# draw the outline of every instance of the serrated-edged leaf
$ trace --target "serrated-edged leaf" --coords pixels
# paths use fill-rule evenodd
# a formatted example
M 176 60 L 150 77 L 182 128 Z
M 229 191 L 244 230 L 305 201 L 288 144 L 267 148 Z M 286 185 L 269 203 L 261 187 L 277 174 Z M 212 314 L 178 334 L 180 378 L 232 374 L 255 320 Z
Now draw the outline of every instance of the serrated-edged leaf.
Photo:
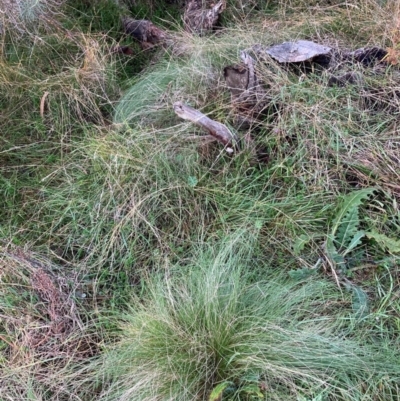
M 212 391 L 209 397 L 209 401 L 221 401 L 223 396 L 224 391 L 230 387 L 234 386 L 234 383 L 227 381 L 228 382 L 223 382 L 217 385 Z
M 359 224 L 359 219 L 358 206 L 353 206 L 355 207 L 350 208 L 347 213 L 343 217 L 343 219 L 338 226 L 335 236 L 335 243 L 339 251 L 346 249 L 351 241 L 352 237 L 354 236 L 357 231 Z
M 376 190 L 375 188 L 366 188 L 361 190 L 355 191 L 343 197 L 340 208 L 338 210 L 332 224 L 332 228 L 331 233 L 334 237 L 338 229 L 344 220 L 345 216 L 350 212 L 356 208 Z
M 400 253 L 400 240 L 397 240 L 387 236 L 384 234 L 379 233 L 373 230 L 371 231 L 366 233 L 367 238 L 375 240 L 381 248 L 386 251 L 386 250 L 390 253 Z
M 345 256 L 350 252 L 357 246 L 361 243 L 361 239 L 365 236 L 365 231 L 361 230 L 355 233 L 349 244 L 346 248 L 346 250 L 343 254 L 343 256 Z
M 369 302 L 367 294 L 360 287 L 356 286 L 352 286 L 353 295 L 352 298 L 352 307 L 356 317 L 361 318 L 365 316 L 369 313 Z

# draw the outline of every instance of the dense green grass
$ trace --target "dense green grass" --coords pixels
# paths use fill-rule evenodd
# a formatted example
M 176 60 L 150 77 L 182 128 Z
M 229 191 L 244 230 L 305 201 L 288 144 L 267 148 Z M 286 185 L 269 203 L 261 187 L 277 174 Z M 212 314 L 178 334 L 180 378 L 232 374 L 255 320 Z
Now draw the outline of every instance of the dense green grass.
M 265 84 L 270 107 L 247 132 L 237 128 L 222 70 L 225 66 L 238 63 L 240 51 L 257 43 L 270 44 L 297 38 L 310 39 L 346 49 L 367 46 L 395 46 L 400 12 L 395 3 L 367 0 L 354 4 L 332 1 L 329 6 L 296 0 L 260 2 L 229 1 L 223 20 L 225 28 L 216 34 L 200 38 L 181 32 L 177 4 L 172 5 L 169 21 L 161 3 L 152 3 L 148 16 L 174 32 L 175 48 L 145 53 L 121 32 L 120 17 L 128 12 L 137 17 L 147 17 L 141 2 L 118 7 L 114 2 L 38 2 L 33 14 L 0 14 L 0 132 L 0 400 L 191 400 L 222 396 L 222 399 L 311 400 L 397 400 L 399 396 L 399 314 L 400 194 L 398 166 L 399 71 L 396 65 L 382 69 L 345 66 L 362 76 L 362 86 L 328 87 L 328 72 L 301 75 L 267 60 L 257 63 L 257 75 Z M 240 150 L 230 157 L 219 144 L 210 142 L 199 128 L 178 118 L 171 107 L 176 100 L 188 103 L 230 127 L 242 138 Z M 131 58 L 114 54 L 116 44 L 130 44 L 136 52 Z M 259 160 L 259 150 L 268 156 Z
M 204 245 L 186 266 L 164 266 L 164 272 L 152 280 L 146 293 L 139 298 L 134 298 L 125 316 L 117 316 L 125 322 L 121 327 L 121 341 L 105 354 L 105 361 L 95 366 L 94 371 L 106 372 L 113 380 L 111 387 L 105 392 L 104 399 L 172 399 L 177 400 L 206 399 L 213 388 L 222 383 L 229 383 L 232 399 L 247 399 L 251 392 L 263 390 L 261 397 L 276 400 L 296 398 L 340 400 L 361 399 L 364 394 L 374 397 L 396 390 L 396 377 L 400 368 L 397 354 L 392 355 L 387 341 L 381 338 L 378 351 L 374 342 L 359 344 L 354 338 L 354 315 L 349 307 L 349 302 L 332 283 L 319 279 L 300 282 L 286 278 L 282 271 L 268 265 L 268 261 L 254 260 L 255 236 L 245 232 L 227 239 L 221 244 Z M 380 386 L 362 387 L 371 376 Z

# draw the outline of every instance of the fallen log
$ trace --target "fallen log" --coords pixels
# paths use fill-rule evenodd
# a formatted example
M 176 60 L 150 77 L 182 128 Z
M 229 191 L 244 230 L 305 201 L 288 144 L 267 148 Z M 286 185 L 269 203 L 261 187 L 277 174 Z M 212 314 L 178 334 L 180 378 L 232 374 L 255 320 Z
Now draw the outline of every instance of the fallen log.
M 226 84 L 231 94 L 231 103 L 235 118 L 235 124 L 247 128 L 258 121 L 267 110 L 274 111 L 278 106 L 273 104 L 267 94 L 268 82 L 264 82 L 257 76 L 256 63 L 270 63 L 271 59 L 282 65 L 285 70 L 292 71 L 296 73 L 321 72 L 321 69 L 338 72 L 344 64 L 349 67 L 359 64 L 365 67 L 372 67 L 382 64 L 387 64 L 387 51 L 377 47 L 356 49 L 355 51 L 343 51 L 306 40 L 291 41 L 268 47 L 257 44 L 246 50 L 241 52 L 242 63 L 224 68 L 224 76 Z M 351 71 L 338 76 L 331 74 L 327 85 L 343 87 L 349 85 L 361 85 L 363 81 L 361 72 Z M 315 64 L 320 67 L 314 69 Z M 250 56 L 249 50 L 254 57 Z
M 208 117 L 204 114 L 197 110 L 187 105 L 185 105 L 181 102 L 176 102 L 173 106 L 175 113 L 182 119 L 190 121 L 206 130 L 212 136 L 226 147 L 226 151 L 229 153 L 233 153 L 237 141 L 235 135 L 223 124 L 213 120 Z
M 388 51 L 378 47 L 374 47 L 370 48 L 359 48 L 354 51 L 350 52 L 343 52 L 343 58 L 348 60 L 355 61 L 359 63 L 365 67 L 370 67 L 376 64 L 382 63 L 386 63 L 386 58 L 388 54 Z

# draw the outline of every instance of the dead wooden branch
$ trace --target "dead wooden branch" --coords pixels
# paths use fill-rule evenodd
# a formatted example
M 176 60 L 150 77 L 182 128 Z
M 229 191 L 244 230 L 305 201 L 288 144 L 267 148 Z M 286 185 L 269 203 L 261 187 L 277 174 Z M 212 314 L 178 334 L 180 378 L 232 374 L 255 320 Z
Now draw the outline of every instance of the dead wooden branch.
M 312 62 L 328 66 L 331 56 L 332 50 L 329 46 L 324 46 L 314 42 L 305 40 L 300 40 L 292 42 L 285 42 L 265 49 L 264 51 L 274 59 L 280 63 L 295 63 Z
M 185 105 L 181 102 L 176 102 L 173 106 L 175 113 L 181 118 L 192 122 L 206 130 L 216 139 L 220 142 L 227 147 L 226 149 L 228 153 L 232 153 L 234 148 L 236 144 L 236 139 L 234 134 L 223 124 L 213 120 L 208 117 L 204 114 L 197 110 L 189 106 Z
M 225 0 L 220 1 L 208 9 L 203 9 L 203 2 L 200 0 L 189 0 L 186 6 L 184 14 L 184 25 L 185 29 L 189 32 L 196 33 L 201 35 L 211 30 L 218 24 L 219 16 L 225 8 Z
M 137 20 L 127 17 L 122 19 L 123 26 L 126 33 L 130 34 L 133 38 L 140 42 L 143 49 L 148 49 L 158 45 L 164 44 L 170 37 L 170 36 L 167 32 L 153 24 L 151 21 L 145 20 Z
M 242 63 L 238 65 L 230 66 L 224 68 L 224 75 L 226 83 L 231 93 L 231 101 L 233 109 L 239 120 L 237 122 L 241 124 L 246 123 L 246 124 L 251 123 L 266 106 L 267 100 L 267 92 L 257 78 L 255 70 L 255 60 L 247 53 L 242 50 L 241 55 Z
M 352 60 L 356 62 L 360 63 L 365 67 L 370 67 L 374 65 L 374 64 L 385 63 L 387 55 L 388 55 L 388 51 L 378 47 L 374 47 L 370 48 L 360 48 L 355 50 L 351 52 L 343 52 L 343 58 L 348 60 Z

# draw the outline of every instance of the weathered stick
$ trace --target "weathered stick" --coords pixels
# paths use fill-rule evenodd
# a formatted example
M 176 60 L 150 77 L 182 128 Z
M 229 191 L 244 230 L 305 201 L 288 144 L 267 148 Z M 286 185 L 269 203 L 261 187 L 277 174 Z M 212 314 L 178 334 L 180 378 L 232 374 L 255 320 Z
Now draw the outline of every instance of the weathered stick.
M 189 106 L 185 105 L 181 102 L 176 102 L 173 106 L 174 110 L 177 115 L 183 119 L 188 120 L 198 125 L 208 131 L 210 135 L 211 135 L 227 147 L 227 152 L 232 153 L 235 145 L 236 140 L 235 136 L 231 132 L 224 124 L 218 122 L 211 119 L 199 111 Z

